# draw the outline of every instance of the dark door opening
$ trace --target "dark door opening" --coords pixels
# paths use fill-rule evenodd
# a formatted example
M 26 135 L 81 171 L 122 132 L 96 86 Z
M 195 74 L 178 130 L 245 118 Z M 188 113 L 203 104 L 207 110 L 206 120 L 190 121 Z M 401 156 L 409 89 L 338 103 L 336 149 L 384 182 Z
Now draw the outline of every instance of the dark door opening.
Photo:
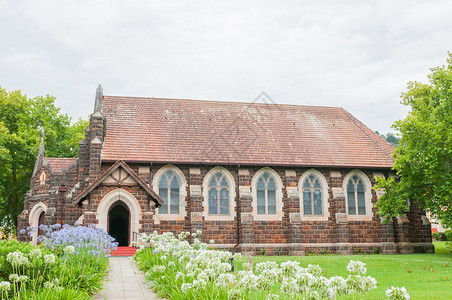
M 119 244 L 119 246 L 129 246 L 129 228 L 130 214 L 128 209 L 124 203 L 120 201 L 118 201 L 111 207 L 109 212 L 108 219 L 108 228 L 109 228 L 108 232 Z
M 45 212 L 41 212 L 40 216 L 39 214 L 38 225 L 38 236 L 40 236 L 44 234 L 44 231 L 39 228 L 41 226 L 39 225 L 44 225 L 45 223 Z

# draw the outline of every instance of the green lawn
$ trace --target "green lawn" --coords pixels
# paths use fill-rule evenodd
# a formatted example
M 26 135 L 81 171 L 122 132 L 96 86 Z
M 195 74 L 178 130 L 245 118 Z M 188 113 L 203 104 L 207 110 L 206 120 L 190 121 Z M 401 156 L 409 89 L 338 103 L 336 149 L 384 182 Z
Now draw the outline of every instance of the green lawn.
M 374 277 L 377 281 L 377 288 L 367 294 L 364 299 L 385 299 L 385 290 L 392 286 L 405 287 L 410 295 L 412 299 L 452 299 L 452 254 L 445 246 L 445 242 L 434 242 L 436 254 L 387 255 L 352 255 L 348 256 L 330 255 L 308 256 L 300 257 L 278 256 L 257 256 L 253 257 L 253 264 L 266 260 L 273 260 L 279 263 L 289 260 L 296 261 L 300 261 L 305 268 L 309 264 L 317 264 L 321 266 L 326 277 L 336 276 L 339 275 L 345 277 L 348 275 L 346 266 L 350 260 L 359 260 L 365 263 L 368 270 L 367 275 Z M 247 260 L 243 257 L 243 261 Z

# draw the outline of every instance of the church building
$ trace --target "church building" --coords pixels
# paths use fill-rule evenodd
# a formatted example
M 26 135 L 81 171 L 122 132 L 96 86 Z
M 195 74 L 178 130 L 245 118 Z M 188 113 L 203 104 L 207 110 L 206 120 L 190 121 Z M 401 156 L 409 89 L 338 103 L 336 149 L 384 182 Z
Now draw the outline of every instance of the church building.
M 383 220 L 377 213 L 375 204 L 383 192 L 372 188 L 377 176 L 385 177 L 396 176 L 393 170 L 392 146 L 341 107 L 282 105 L 269 101 L 250 103 L 153 98 L 105 96 L 100 85 L 96 93 L 95 108 L 80 145 L 78 158 L 53 158 L 45 156 L 43 136 L 29 190 L 25 197 L 24 210 L 19 217 L 19 228 L 44 224 L 93 224 L 104 229 L 123 246 L 129 246 L 141 233 L 202 230 L 203 242 L 214 240 L 214 247 L 256 255 L 263 249 L 270 254 L 302 255 L 323 252 L 344 254 L 380 252 L 388 254 L 422 252 L 433 252 L 430 223 L 421 209 L 411 203 L 409 212 L 396 218 Z M 30 239 L 36 242 L 37 231 Z

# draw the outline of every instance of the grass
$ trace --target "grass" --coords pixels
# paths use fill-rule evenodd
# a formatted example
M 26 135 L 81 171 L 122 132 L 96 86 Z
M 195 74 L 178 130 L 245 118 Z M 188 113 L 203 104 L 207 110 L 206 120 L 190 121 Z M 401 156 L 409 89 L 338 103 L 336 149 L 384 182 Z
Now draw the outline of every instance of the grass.
M 377 281 L 377 288 L 368 293 L 364 299 L 384 299 L 386 289 L 396 286 L 406 288 L 412 299 L 452 299 L 452 255 L 450 250 L 446 249 L 445 242 L 434 242 L 436 254 L 385 255 L 351 255 L 347 256 L 331 255 L 303 256 L 292 257 L 288 256 L 257 256 L 253 257 L 253 264 L 267 260 L 273 260 L 279 263 L 289 260 L 301 262 L 302 266 L 306 266 L 309 264 L 317 264 L 321 266 L 323 270 L 323 276 L 329 277 L 338 275 L 345 277 L 348 275 L 346 266 L 350 260 L 359 260 L 365 263 L 368 270 L 367 275 L 374 277 Z M 243 263 L 247 260 L 244 256 Z
M 435 254 L 451 254 L 451 250 L 447 248 L 446 247 L 446 242 L 442 241 L 444 242 L 433 242 L 435 249 Z

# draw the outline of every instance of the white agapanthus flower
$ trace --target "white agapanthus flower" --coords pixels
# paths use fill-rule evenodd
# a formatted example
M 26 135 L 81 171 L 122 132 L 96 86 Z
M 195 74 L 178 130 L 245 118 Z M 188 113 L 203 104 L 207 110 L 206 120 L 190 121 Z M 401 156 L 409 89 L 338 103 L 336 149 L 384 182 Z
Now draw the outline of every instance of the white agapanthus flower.
M 209 242 L 210 244 L 214 244 L 215 242 L 212 238 Z
M 47 281 L 44 283 L 44 287 L 50 289 L 50 288 L 54 288 L 58 285 L 59 281 L 60 280 L 56 278 L 51 281 Z
M 44 260 L 46 264 L 54 264 L 55 262 L 55 256 L 53 254 L 49 254 L 44 256 Z
M 63 249 L 63 250 L 65 254 L 70 255 L 68 254 L 73 254 L 75 251 L 75 247 L 71 245 L 68 246 Z
M 307 300 L 318 300 L 322 299 L 321 295 L 316 291 L 309 291 L 304 299 Z
M 251 264 L 247 262 L 246 262 L 242 264 L 243 269 L 247 271 L 249 271 L 251 268 Z
M 335 294 L 339 296 L 347 294 L 347 285 L 346 281 L 343 277 L 337 276 L 333 277 L 332 277 L 329 279 L 330 283 L 330 287 L 334 289 L 335 290 Z
M 31 259 L 39 258 L 42 257 L 42 253 L 41 250 L 36 248 L 37 249 L 32 249 L 29 254 L 28 254 Z
M 242 293 L 240 289 L 236 288 L 232 289 L 231 288 L 228 292 L 228 299 L 231 300 L 237 300 L 242 299 Z
M 14 251 L 16 252 L 12 252 L 8 253 L 7 257 L 7 261 L 14 267 L 19 267 L 23 265 L 28 265 L 29 262 L 27 257 L 21 252 L 19 251 Z
M 220 274 L 217 279 L 216 284 L 218 287 L 222 288 L 227 289 L 234 285 L 235 285 L 236 281 L 235 275 L 231 274 Z
M 18 274 L 10 274 L 9 277 L 8 277 L 11 282 L 18 282 L 19 276 Z
M 266 300 L 279 300 L 279 295 L 273 294 L 271 294 L 267 296 Z
M 300 292 L 299 287 L 295 278 L 291 278 L 285 277 L 282 281 L 280 290 L 283 294 L 293 298 L 295 298 L 295 295 Z
M 296 273 L 300 271 L 300 262 L 294 261 L 296 262 L 291 261 L 287 261 L 280 264 L 281 271 L 281 276 L 290 277 L 294 276 Z
M 357 274 L 365 275 L 367 271 L 366 267 L 365 266 L 366 264 L 360 261 L 357 261 L 351 260 L 347 266 L 347 270 L 352 274 L 359 275 Z
M 10 289 L 11 283 L 7 281 L 3 281 L 1 282 L 0 283 L 0 292 L 8 292 Z
M 167 256 L 163 255 L 159 258 L 163 261 L 167 259 Z
M 153 265 L 152 272 L 155 273 L 161 273 L 165 271 L 166 269 L 166 267 L 164 266 L 159 265 L 155 265 L 154 267 Z
M 18 277 L 17 281 L 23 283 L 27 281 L 28 281 L 29 277 L 28 279 L 28 276 L 24 275 L 22 275 Z
M 307 270 L 307 272 L 315 276 L 320 276 L 322 273 L 322 268 L 318 265 L 313 265 L 309 264 Z
M 193 286 L 189 283 L 183 283 L 181 287 L 181 289 L 183 293 L 187 293 L 192 287 Z
M 410 298 L 410 296 L 407 291 L 404 287 L 398 288 L 400 287 L 391 287 L 391 289 L 386 290 L 386 293 L 387 299 L 394 300 L 409 300 Z

